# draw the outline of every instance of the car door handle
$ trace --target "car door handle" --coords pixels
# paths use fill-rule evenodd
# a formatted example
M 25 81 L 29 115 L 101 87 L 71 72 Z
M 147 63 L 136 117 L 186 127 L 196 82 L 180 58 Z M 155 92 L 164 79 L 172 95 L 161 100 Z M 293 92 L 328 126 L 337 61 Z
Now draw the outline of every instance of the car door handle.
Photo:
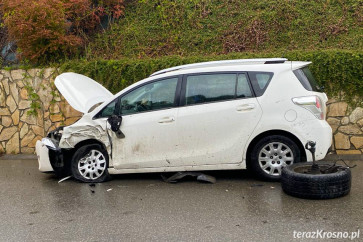
M 245 104 L 237 106 L 236 109 L 238 111 L 246 111 L 251 110 L 255 108 L 255 104 L 251 103 L 249 104 Z
M 175 119 L 174 117 L 163 117 L 165 118 L 161 118 L 158 122 L 159 123 L 170 123 L 176 120 Z

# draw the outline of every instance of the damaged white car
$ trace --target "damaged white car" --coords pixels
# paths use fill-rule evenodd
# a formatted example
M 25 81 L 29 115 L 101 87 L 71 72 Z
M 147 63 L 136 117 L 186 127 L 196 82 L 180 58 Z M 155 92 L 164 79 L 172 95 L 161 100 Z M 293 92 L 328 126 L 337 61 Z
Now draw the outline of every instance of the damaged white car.
M 250 169 L 263 179 L 276 180 L 280 178 L 282 167 L 297 162 L 312 160 L 311 154 L 306 153 L 303 144 L 310 140 L 317 142 L 316 155 L 317 160 L 324 158 L 331 144 L 332 138 L 332 130 L 325 120 L 327 96 L 320 90 L 307 66 L 311 62 L 296 62 L 281 58 L 206 62 L 175 67 L 159 71 L 147 78 L 134 84 L 114 95 L 92 79 L 76 73 L 63 73 L 56 78 L 55 85 L 71 106 L 84 114 L 80 120 L 70 126 L 57 128 L 36 144 L 40 172 L 53 171 L 63 176 L 70 175 L 83 182 L 102 182 L 108 179 L 110 174 L 131 173 L 191 171 L 233 169 Z

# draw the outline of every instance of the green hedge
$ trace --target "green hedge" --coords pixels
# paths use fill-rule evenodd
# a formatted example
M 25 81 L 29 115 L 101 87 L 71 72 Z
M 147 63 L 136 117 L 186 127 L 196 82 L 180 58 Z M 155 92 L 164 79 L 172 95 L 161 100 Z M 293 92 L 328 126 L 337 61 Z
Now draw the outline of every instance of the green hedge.
M 215 60 L 246 58 L 279 57 L 284 56 L 290 60 L 311 61 L 314 63 L 309 66 L 319 83 L 324 86 L 329 97 L 340 97 L 354 105 L 361 105 L 363 102 L 363 52 L 346 51 L 336 50 L 330 50 L 326 51 L 318 51 L 304 52 L 300 51 L 288 52 L 284 54 L 278 53 L 259 54 L 255 53 L 240 53 L 224 55 L 183 57 L 175 56 L 171 56 L 154 59 L 129 59 L 88 61 L 82 60 L 75 60 L 64 63 L 61 67 L 61 71 L 72 71 L 86 75 L 98 81 L 112 92 L 115 93 L 130 85 L 135 82 L 147 77 L 154 72 L 166 68 L 184 64 Z

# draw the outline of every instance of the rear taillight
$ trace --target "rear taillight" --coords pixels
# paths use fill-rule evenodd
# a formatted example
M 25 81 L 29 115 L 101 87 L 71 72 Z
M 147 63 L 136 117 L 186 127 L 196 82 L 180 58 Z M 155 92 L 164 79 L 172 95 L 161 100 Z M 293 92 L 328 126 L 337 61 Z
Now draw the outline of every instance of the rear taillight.
M 295 104 L 300 106 L 308 110 L 313 113 L 315 117 L 321 120 L 324 120 L 325 118 L 325 113 L 324 106 L 321 100 L 318 96 L 307 96 L 303 97 L 297 97 L 292 99 L 292 100 Z

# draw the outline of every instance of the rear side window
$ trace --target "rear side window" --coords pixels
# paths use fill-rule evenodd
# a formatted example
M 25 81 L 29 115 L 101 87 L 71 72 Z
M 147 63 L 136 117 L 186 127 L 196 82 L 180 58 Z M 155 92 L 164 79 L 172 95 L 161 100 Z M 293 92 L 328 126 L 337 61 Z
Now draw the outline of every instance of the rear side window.
M 309 67 L 303 67 L 303 68 L 293 71 L 295 75 L 306 90 L 311 91 L 320 92 L 322 91 L 320 87 L 317 83 L 313 75 L 309 69 L 307 68 Z
M 238 77 L 237 89 L 237 93 L 236 97 L 239 98 L 245 98 L 252 97 L 253 95 L 250 88 L 247 78 L 246 74 L 239 74 Z
M 186 88 L 186 105 L 210 102 L 227 100 L 234 99 L 235 95 L 237 76 L 236 74 L 206 74 L 204 75 L 195 75 L 187 77 Z
M 273 76 L 273 73 L 267 72 L 248 72 L 248 74 L 250 78 L 252 86 L 255 92 L 257 97 L 262 96 L 265 91 L 267 88 Z

